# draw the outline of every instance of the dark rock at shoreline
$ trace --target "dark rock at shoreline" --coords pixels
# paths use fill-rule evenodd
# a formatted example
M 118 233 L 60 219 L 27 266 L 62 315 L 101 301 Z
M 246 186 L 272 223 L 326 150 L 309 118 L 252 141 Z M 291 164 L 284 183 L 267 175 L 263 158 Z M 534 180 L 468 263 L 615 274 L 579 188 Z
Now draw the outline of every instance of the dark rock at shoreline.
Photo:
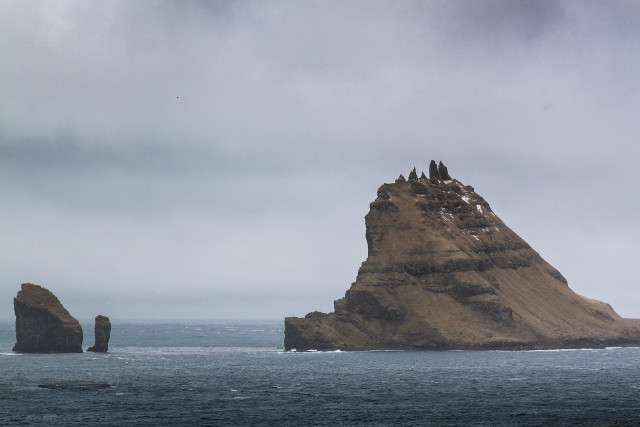
M 608 304 L 581 296 L 571 290 L 562 274 L 547 262 L 521 238 L 502 222 L 487 203 L 473 188 L 451 178 L 445 165 L 430 161 L 428 178 L 411 171 L 409 180 L 400 179 L 380 187 L 365 219 L 368 256 L 360 268 L 355 282 L 342 298 L 335 301 L 333 313 L 311 312 L 303 318 L 286 317 L 284 349 L 308 350 L 413 349 L 540 349 L 640 345 L 640 320 L 621 318 Z
M 16 317 L 16 343 L 12 351 L 27 353 L 82 353 L 83 332 L 82 328 L 78 321 L 64 308 L 55 295 L 48 290 L 40 286 L 24 282 L 14 301 L 14 309 Z
M 109 318 L 105 316 L 99 315 L 95 317 L 95 344 L 87 349 L 87 351 L 96 352 L 108 352 L 108 343 L 110 338 L 111 324 Z

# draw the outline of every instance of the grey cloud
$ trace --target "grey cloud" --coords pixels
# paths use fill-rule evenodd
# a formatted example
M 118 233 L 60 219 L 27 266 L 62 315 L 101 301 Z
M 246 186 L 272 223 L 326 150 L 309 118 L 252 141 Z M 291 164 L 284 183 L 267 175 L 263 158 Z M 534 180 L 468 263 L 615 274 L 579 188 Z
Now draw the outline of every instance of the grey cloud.
M 306 173 L 300 164 L 287 165 L 273 160 L 249 155 L 234 158 L 224 152 L 196 147 L 156 146 L 150 143 L 129 144 L 122 146 L 88 146 L 80 144 L 71 137 L 43 141 L 24 141 L 20 143 L 0 146 L 0 163 L 5 183 L 22 191 L 27 191 L 40 200 L 82 211 L 134 211 L 139 214 L 156 215 L 186 207 L 206 212 L 212 215 L 227 215 L 245 216 L 274 209 L 301 209 L 310 204 L 312 195 L 307 189 L 313 188 L 315 180 L 326 180 L 330 175 L 323 177 L 321 173 Z M 294 181 L 288 177 L 292 174 L 298 175 Z
M 562 272 L 576 291 L 597 298 L 603 276 L 584 268 L 597 263 L 596 249 L 621 245 L 628 254 L 636 251 L 636 171 L 639 99 L 639 8 L 632 2 L 447 2 L 136 2 L 45 2 L 0 4 L 0 200 L 3 210 L 1 255 L 5 261 L 0 298 L 7 306 L 21 281 L 33 280 L 76 296 L 84 310 L 100 289 L 113 289 L 102 299 L 124 304 L 127 293 L 168 295 L 165 302 L 226 299 L 242 318 L 242 296 L 271 295 L 269 313 L 300 314 L 315 308 L 330 309 L 332 300 L 342 296 L 366 255 L 363 218 L 378 186 L 416 167 L 425 171 L 431 158 L 444 160 L 453 176 L 476 187 L 499 215 Z M 623 258 L 607 255 L 608 274 L 620 297 L 612 305 L 634 300 L 634 283 Z M 182 317 L 185 303 L 171 312 Z M 152 314 L 152 305 L 139 308 Z
M 442 41 L 448 44 L 467 44 L 477 47 L 482 47 L 485 52 L 519 44 L 525 47 L 540 40 L 566 23 L 566 16 L 564 2 L 555 0 L 530 0 L 514 2 L 506 0 L 492 0 L 479 2 L 470 0 L 453 2 L 432 2 L 422 3 L 421 17 L 429 16 L 429 23 L 438 29 L 437 33 L 443 36 Z

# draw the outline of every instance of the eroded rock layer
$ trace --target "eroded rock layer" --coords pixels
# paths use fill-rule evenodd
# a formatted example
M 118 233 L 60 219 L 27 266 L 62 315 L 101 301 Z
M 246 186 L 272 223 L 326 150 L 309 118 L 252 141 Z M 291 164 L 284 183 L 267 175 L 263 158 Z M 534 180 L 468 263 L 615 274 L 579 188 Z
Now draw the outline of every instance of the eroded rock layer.
M 402 176 L 393 183 L 381 185 L 365 219 L 368 256 L 360 268 L 355 282 L 342 298 L 334 302 L 334 313 L 313 312 L 302 318 L 289 317 L 285 319 L 285 346 L 286 350 L 377 349 L 517 349 L 598 347 L 610 345 L 640 345 L 640 320 L 623 319 L 607 304 L 577 295 L 568 286 L 564 277 L 496 216 L 488 203 L 469 186 L 451 178 L 445 166 L 431 161 L 428 180 L 423 173 L 419 179 L 414 168 L 406 181 Z
M 14 309 L 16 317 L 16 343 L 12 351 L 27 353 L 39 353 L 46 352 L 59 353 L 82 352 L 83 331 L 79 323 L 62 305 L 56 296 L 48 290 L 40 286 L 24 282 L 14 301 Z

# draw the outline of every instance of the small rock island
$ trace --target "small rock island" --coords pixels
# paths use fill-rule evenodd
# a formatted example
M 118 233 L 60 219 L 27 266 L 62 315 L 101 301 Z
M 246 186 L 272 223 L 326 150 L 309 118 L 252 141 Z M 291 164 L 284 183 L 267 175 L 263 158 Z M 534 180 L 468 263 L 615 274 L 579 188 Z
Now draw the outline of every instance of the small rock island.
M 451 178 L 443 163 L 430 162 L 429 178 L 413 169 L 406 180 L 402 175 L 393 183 L 381 185 L 365 219 L 368 256 L 359 269 L 356 280 L 341 299 L 335 300 L 333 313 L 311 312 L 303 318 L 285 317 L 285 350 L 311 350 L 421 349 L 428 350 L 475 349 L 545 349 L 640 345 L 640 320 L 621 318 L 608 304 L 581 296 L 571 290 L 562 274 L 547 262 L 520 237 L 502 222 L 483 198 L 471 187 Z
M 82 353 L 83 330 L 80 324 L 63 306 L 55 295 L 43 287 L 29 283 L 24 283 L 14 300 L 14 309 L 16 317 L 16 343 L 12 351 L 26 353 Z
M 94 329 L 95 335 L 95 344 L 87 349 L 87 351 L 96 352 L 108 352 L 108 343 L 110 338 L 111 324 L 109 318 L 105 316 L 99 315 L 95 317 L 95 325 Z

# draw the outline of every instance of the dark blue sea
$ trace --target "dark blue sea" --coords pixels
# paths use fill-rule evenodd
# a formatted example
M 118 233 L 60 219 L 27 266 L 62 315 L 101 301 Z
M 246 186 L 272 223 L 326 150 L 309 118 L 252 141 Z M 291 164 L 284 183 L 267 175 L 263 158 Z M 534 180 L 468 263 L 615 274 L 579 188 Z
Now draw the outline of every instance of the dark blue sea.
M 17 354 L 10 352 L 15 340 L 14 323 L 0 322 L 0 425 L 72 426 L 185 425 L 247 426 L 256 425 L 314 425 L 349 426 L 353 425 L 552 426 L 604 426 L 616 423 L 623 426 L 640 426 L 640 348 L 558 351 L 460 351 L 432 352 L 395 351 L 290 353 L 283 351 L 283 322 L 233 322 L 200 323 L 113 323 L 109 354 Z M 111 387 L 103 389 L 45 389 L 37 386 L 56 381 L 108 383 Z M 82 324 L 85 331 L 85 348 L 93 344 L 93 324 Z

